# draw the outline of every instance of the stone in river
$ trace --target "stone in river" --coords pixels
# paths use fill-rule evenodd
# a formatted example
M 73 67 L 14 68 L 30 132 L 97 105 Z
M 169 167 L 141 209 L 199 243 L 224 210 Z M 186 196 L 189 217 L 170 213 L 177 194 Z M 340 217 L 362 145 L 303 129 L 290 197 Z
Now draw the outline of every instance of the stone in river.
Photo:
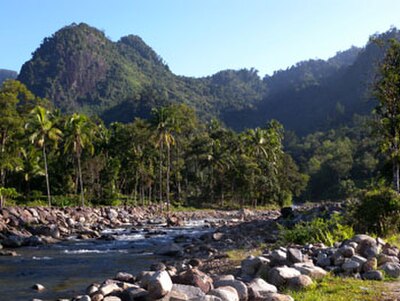
M 33 289 L 40 292 L 41 291 L 45 290 L 45 287 L 42 285 L 38 283 L 36 284 L 35 284 L 32 286 L 32 290 Z

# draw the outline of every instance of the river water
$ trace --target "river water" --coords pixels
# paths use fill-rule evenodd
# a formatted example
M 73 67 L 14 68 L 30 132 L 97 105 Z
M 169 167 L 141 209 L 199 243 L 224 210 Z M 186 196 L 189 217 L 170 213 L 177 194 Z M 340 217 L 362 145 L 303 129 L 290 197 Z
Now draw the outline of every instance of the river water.
M 19 256 L 13 257 L 0 257 L 0 301 L 29 301 L 35 298 L 46 300 L 55 300 L 63 298 L 70 298 L 83 293 L 86 287 L 93 282 L 101 282 L 107 278 L 115 276 L 117 272 L 122 271 L 135 274 L 143 270 L 147 270 L 152 263 L 156 263 L 167 258 L 162 256 L 154 255 L 153 252 L 162 246 L 173 241 L 175 237 L 182 235 L 191 238 L 197 237 L 212 230 L 205 227 L 203 222 L 193 222 L 184 227 L 178 228 L 154 228 L 150 230 L 142 229 L 123 229 L 105 230 L 103 234 L 112 235 L 116 240 L 78 240 L 74 239 L 61 243 L 51 245 L 35 247 L 26 247 L 17 249 Z M 36 292 L 31 288 L 34 283 L 40 283 L 47 288 L 42 292 Z

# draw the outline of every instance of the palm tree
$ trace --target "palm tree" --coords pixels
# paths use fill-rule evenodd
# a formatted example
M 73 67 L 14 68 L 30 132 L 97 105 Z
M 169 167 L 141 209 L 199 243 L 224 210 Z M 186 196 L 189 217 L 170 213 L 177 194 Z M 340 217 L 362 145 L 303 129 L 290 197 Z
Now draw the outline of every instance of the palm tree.
M 32 117 L 30 122 L 26 124 L 26 128 L 32 127 L 33 132 L 30 136 L 30 141 L 35 144 L 42 149 L 43 157 L 44 161 L 46 182 L 48 201 L 50 207 L 51 205 L 51 196 L 49 178 L 48 170 L 47 157 L 46 142 L 50 141 L 54 142 L 56 148 L 59 139 L 60 141 L 62 136 L 62 131 L 56 127 L 51 119 L 50 112 L 46 109 L 40 106 L 36 106 L 31 112 Z
M 92 141 L 94 134 L 94 125 L 86 115 L 74 113 L 65 123 L 65 135 L 64 152 L 71 151 L 75 154 L 77 165 L 79 178 L 81 197 L 81 203 L 83 207 L 85 205 L 84 198 L 84 190 L 82 174 L 81 161 L 81 156 L 84 149 L 87 148 L 92 155 L 94 152 L 94 147 Z
M 169 200 L 170 188 L 169 183 L 170 179 L 171 159 L 170 152 L 171 146 L 175 144 L 175 140 L 172 131 L 172 126 L 173 122 L 169 113 L 168 108 L 162 107 L 157 109 L 153 109 L 153 123 L 157 130 L 156 137 L 156 145 L 159 149 L 159 165 L 160 197 L 160 201 L 162 205 L 162 197 L 163 175 L 162 171 L 163 167 L 163 154 L 164 144 L 167 148 L 167 160 L 166 183 L 166 194 L 167 210 L 169 213 L 170 205 L 170 198 Z

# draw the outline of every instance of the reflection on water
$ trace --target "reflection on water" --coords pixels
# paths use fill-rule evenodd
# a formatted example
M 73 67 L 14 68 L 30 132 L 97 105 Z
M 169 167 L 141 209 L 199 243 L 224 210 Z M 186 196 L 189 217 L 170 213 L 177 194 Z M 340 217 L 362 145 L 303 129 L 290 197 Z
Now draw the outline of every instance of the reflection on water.
M 113 277 L 117 272 L 122 271 L 134 274 L 149 268 L 150 264 L 159 261 L 163 258 L 152 253 L 160 245 L 172 240 L 175 236 L 182 235 L 196 236 L 211 230 L 202 228 L 200 226 L 193 228 L 162 229 L 163 234 L 155 234 L 146 239 L 146 231 L 142 231 L 122 229 L 104 231 L 115 236 L 115 241 L 80 241 L 76 240 L 48 246 L 21 248 L 17 250 L 19 257 L 0 257 L 0 301 L 26 301 L 35 298 L 46 300 L 56 300 L 60 298 L 69 298 L 82 293 L 91 282 L 100 282 L 109 277 Z M 44 292 L 35 292 L 30 288 L 34 283 L 40 283 L 47 288 Z

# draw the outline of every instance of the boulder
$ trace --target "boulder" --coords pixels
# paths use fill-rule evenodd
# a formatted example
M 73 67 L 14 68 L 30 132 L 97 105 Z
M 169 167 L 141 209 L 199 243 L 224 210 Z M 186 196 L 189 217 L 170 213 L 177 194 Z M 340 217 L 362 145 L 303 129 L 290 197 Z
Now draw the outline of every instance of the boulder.
M 275 293 L 270 293 L 261 300 L 266 301 L 294 301 L 294 300 L 291 296 L 283 294 Z
M 338 250 L 338 251 L 342 256 L 346 258 L 350 258 L 355 255 L 355 249 L 352 247 L 348 245 L 347 245 L 340 247 Z
M 399 278 L 400 276 L 400 263 L 388 262 L 379 267 L 379 268 L 384 271 L 386 275 L 392 278 Z
M 362 279 L 367 280 L 376 280 L 380 281 L 384 279 L 382 272 L 378 270 L 373 270 L 366 272 L 362 275 Z
M 32 287 L 32 289 L 40 292 L 45 290 L 45 288 L 42 284 L 37 283 L 36 285 L 35 283 Z
M 146 290 L 142 288 L 129 288 L 124 291 L 127 293 L 129 300 L 138 300 L 145 299 L 149 294 L 150 293 Z
M 321 267 L 325 267 L 331 265 L 331 260 L 326 253 L 320 252 L 317 257 L 317 260 L 316 265 Z
M 262 263 L 261 259 L 258 257 L 253 256 L 249 256 L 241 262 L 241 266 L 242 274 L 252 276 L 256 274 Z
M 116 292 L 120 292 L 121 290 L 121 288 L 115 283 L 110 283 L 102 285 L 99 289 L 99 293 L 103 295 L 104 296 L 106 296 L 112 293 Z
M 91 284 L 88 288 L 87 286 L 86 293 L 86 294 L 91 295 L 97 292 L 98 290 L 99 292 L 99 289 L 100 285 L 96 284 Z
M 361 270 L 361 264 L 358 262 L 354 260 L 350 259 L 351 260 L 347 260 L 341 267 L 345 273 L 350 274 L 358 272 Z
M 179 284 L 173 284 L 172 290 L 173 292 L 176 291 L 181 292 L 186 295 L 189 299 L 199 299 L 205 296 L 204 292 L 199 288 L 194 286 Z
M 172 277 L 172 279 L 173 283 L 180 284 L 191 285 L 199 288 L 205 293 L 206 293 L 213 288 L 213 281 L 211 277 L 206 274 L 195 268 L 193 268 L 182 272 L 177 275 Z
M 287 250 L 285 249 L 276 249 L 269 254 L 269 258 L 271 261 L 271 265 L 273 266 L 277 266 L 281 265 L 290 264 L 288 261 L 287 256 Z
M 239 296 L 235 288 L 228 286 L 224 286 L 214 289 L 210 290 L 208 293 L 208 295 L 210 295 L 218 297 L 223 301 L 239 301 Z
M 158 271 L 153 274 L 150 278 L 148 282 L 147 289 L 150 298 L 157 299 L 161 298 L 171 292 L 173 284 L 169 275 L 166 271 Z
M 287 259 L 292 263 L 296 263 L 303 262 L 303 256 L 302 251 L 296 248 L 288 248 L 287 251 Z
M 301 290 L 309 287 L 314 284 L 313 283 L 312 279 L 309 276 L 305 275 L 298 275 L 300 276 L 296 276 L 289 279 L 287 283 L 287 287 L 292 290 Z
M 260 278 L 255 278 L 249 283 L 248 284 L 248 289 L 249 299 L 251 300 L 255 300 L 262 299 L 271 293 L 275 293 L 277 292 L 277 288 L 273 285 L 268 283 L 262 279 Z
M 377 268 L 377 258 L 373 257 L 370 258 L 366 260 L 368 261 L 364 263 L 362 267 L 362 271 L 367 272 L 372 270 L 376 270 Z
M 237 280 L 222 280 L 214 282 L 214 287 L 217 288 L 221 287 L 228 286 L 235 288 L 238 294 L 239 298 L 240 301 L 247 301 L 248 299 L 248 289 L 246 285 L 241 281 Z
M 107 296 L 101 301 L 122 301 L 121 298 L 120 298 L 116 296 Z M 91 299 L 90 299 L 86 301 L 91 301 Z
M 268 274 L 268 282 L 278 287 L 282 287 L 285 286 L 289 279 L 300 275 L 301 274 L 297 269 L 288 267 L 286 266 L 282 266 L 284 267 L 275 267 L 270 270 Z
M 326 276 L 327 274 L 327 272 L 323 269 L 319 267 L 312 265 L 312 263 L 296 263 L 298 264 L 294 264 L 294 268 L 300 272 L 300 273 L 308 276 L 312 278 L 313 279 L 320 279 Z
M 382 265 L 389 262 L 394 263 L 399 263 L 399 260 L 397 256 L 392 256 L 384 254 L 380 254 L 377 259 L 378 259 L 378 266 Z
M 116 280 L 123 282 L 133 283 L 135 280 L 134 276 L 131 274 L 124 272 L 118 272 L 116 276 L 113 278 Z

